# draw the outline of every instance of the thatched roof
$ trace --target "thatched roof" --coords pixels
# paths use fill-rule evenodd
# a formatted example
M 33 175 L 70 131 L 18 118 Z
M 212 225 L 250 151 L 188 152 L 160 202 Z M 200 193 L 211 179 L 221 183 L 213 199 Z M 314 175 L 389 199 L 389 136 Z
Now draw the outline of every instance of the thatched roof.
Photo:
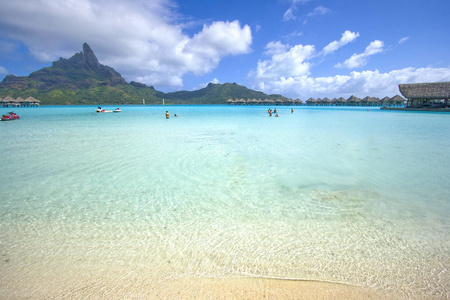
M 1 101 L 4 102 L 15 102 L 17 101 L 13 98 L 9 96 L 7 96 Z
M 351 96 L 346 100 L 349 102 L 357 102 L 361 101 L 361 99 L 352 95 L 353 96 Z
M 397 95 L 393 97 L 390 99 L 390 101 L 401 102 L 405 101 L 405 99 L 399 95 Z
M 29 97 L 25 99 L 25 101 L 30 102 L 36 103 L 40 103 L 40 101 L 31 96 L 29 96 Z
M 450 98 L 450 82 L 436 82 L 434 83 L 426 83 L 404 84 L 399 84 L 399 89 L 402 95 L 407 98 L 414 99 L 446 99 Z

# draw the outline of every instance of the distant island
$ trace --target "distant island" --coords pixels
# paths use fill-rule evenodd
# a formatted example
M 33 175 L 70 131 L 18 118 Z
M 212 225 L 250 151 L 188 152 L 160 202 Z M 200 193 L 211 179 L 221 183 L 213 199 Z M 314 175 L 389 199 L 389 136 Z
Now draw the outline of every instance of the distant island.
M 146 104 L 161 104 L 164 98 L 165 104 L 226 104 L 229 99 L 275 99 L 288 100 L 281 95 L 268 95 L 262 92 L 252 90 L 235 83 L 216 84 L 210 83 L 205 88 L 194 91 L 182 91 L 167 93 L 155 90 L 153 86 L 148 86 L 142 83 L 132 81 L 128 84 L 119 72 L 110 67 L 100 64 L 94 53 L 88 44 L 84 43 L 82 52 L 77 53 L 68 59 L 61 58 L 50 66 L 34 72 L 27 76 L 7 75 L 0 84 L 0 100 L 4 100 L 7 96 L 9 101 L 19 98 L 24 99 L 31 97 L 38 100 L 41 105 L 76 105 L 141 104 L 144 98 Z M 11 105 L 23 105 L 18 102 L 11 102 Z

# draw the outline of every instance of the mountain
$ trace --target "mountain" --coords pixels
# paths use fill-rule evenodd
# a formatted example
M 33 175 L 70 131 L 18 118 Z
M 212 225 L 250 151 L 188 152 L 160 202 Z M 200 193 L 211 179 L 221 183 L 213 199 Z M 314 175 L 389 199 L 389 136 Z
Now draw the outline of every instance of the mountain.
M 50 66 L 34 72 L 27 76 L 20 77 L 13 75 L 7 75 L 0 84 L 0 97 L 4 98 L 8 95 L 14 98 L 20 97 L 25 98 L 31 96 L 41 101 L 41 104 L 48 105 L 73 104 L 140 104 L 144 98 L 147 104 L 160 104 L 164 98 L 166 104 L 224 104 L 229 99 L 245 98 L 268 99 L 287 99 L 280 95 L 267 95 L 261 92 L 255 91 L 235 83 L 217 84 L 210 83 L 207 87 L 194 91 L 183 91 L 168 93 L 157 91 L 151 86 L 132 81 L 128 84 L 119 72 L 108 66 L 100 64 L 96 56 L 88 44 L 84 43 L 82 52 L 77 53 L 68 59 L 61 58 Z

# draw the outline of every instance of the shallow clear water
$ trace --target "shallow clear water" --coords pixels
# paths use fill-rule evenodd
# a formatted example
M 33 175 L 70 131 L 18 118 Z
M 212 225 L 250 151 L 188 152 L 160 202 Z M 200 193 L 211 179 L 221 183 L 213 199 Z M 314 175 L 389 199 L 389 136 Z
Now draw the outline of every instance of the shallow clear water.
M 149 272 L 160 278 L 208 276 L 213 277 L 255 276 L 319 280 L 398 290 L 405 296 L 449 296 L 450 222 L 448 217 L 450 212 L 450 114 L 382 111 L 378 109 L 296 107 L 291 115 L 289 107 L 277 107 L 280 118 L 268 117 L 267 107 L 193 106 L 169 106 L 123 107 L 121 113 L 96 114 L 93 107 L 67 107 L 16 108 L 21 120 L 0 123 L 2 170 L 0 174 L 0 249 L 2 257 L 0 281 L 4 282 L 32 271 L 43 274 L 65 272 L 84 266 L 93 270 L 103 270 L 116 266 L 137 272 Z M 167 121 L 163 115 L 168 108 L 171 118 Z M 0 108 L 0 113 L 8 112 L 8 108 Z

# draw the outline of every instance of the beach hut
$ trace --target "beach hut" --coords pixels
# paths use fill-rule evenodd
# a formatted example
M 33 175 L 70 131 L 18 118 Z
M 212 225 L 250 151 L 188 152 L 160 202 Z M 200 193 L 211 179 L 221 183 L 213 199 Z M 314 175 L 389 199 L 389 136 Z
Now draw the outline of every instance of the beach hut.
M 17 107 L 18 106 L 25 106 L 24 103 L 24 99 L 21 97 L 20 97 L 16 98 Z
M 341 97 L 337 99 L 336 104 L 338 106 L 345 106 L 347 102 L 345 98 Z
M 6 107 L 12 107 L 13 105 L 14 102 L 15 104 L 15 99 L 11 97 L 9 95 L 5 97 L 2 101 L 3 106 Z
M 30 98 L 32 97 L 27 97 L 29 98 L 24 99 L 22 103 L 23 103 L 22 106 L 27 107 L 31 106 L 32 100 Z
M 440 106 L 445 107 L 449 105 L 450 93 L 450 82 L 435 82 L 433 83 L 425 83 L 403 84 L 399 84 L 399 89 L 401 93 L 407 100 L 407 106 L 420 108 L 421 107 L 436 107 L 436 108 Z
M 331 100 L 329 98 L 325 97 L 326 98 L 322 99 L 322 105 L 326 106 L 330 106 L 331 104 Z
M 369 106 L 381 106 L 381 100 L 379 98 L 375 97 L 371 97 L 369 100 Z
M 283 100 L 282 100 L 278 98 L 278 99 L 275 100 L 275 105 L 283 105 Z
M 389 104 L 390 98 L 387 96 L 386 96 L 380 100 L 381 102 L 381 106 L 388 106 Z
M 390 106 L 396 107 L 400 107 L 405 105 L 405 99 L 399 95 L 396 95 L 390 99 Z
M 361 98 L 360 105 L 363 106 L 368 106 L 370 101 L 371 97 L 368 96 L 364 97 L 362 100 Z
M 40 101 L 36 99 L 35 98 L 30 96 L 31 97 L 26 98 L 29 99 L 31 100 L 31 106 L 40 106 Z
M 242 99 L 237 99 L 235 100 L 235 104 L 240 105 L 245 105 L 246 104 L 246 100 L 245 100 L 241 98 Z
M 230 98 L 230 99 L 227 100 L 227 104 L 234 105 L 235 103 L 235 101 L 234 100 Z
M 301 99 L 297 98 L 294 102 L 295 105 L 303 105 L 303 101 Z
M 317 105 L 317 101 L 311 97 L 312 98 L 309 98 L 306 102 L 307 105 L 309 106 L 313 106 Z
M 352 95 L 353 96 L 350 96 L 347 100 L 347 104 L 350 106 L 360 106 L 361 100 L 361 99 Z
M 247 100 L 247 104 L 252 105 L 258 104 L 257 103 L 257 99 L 253 98 L 254 99 L 249 99 Z

